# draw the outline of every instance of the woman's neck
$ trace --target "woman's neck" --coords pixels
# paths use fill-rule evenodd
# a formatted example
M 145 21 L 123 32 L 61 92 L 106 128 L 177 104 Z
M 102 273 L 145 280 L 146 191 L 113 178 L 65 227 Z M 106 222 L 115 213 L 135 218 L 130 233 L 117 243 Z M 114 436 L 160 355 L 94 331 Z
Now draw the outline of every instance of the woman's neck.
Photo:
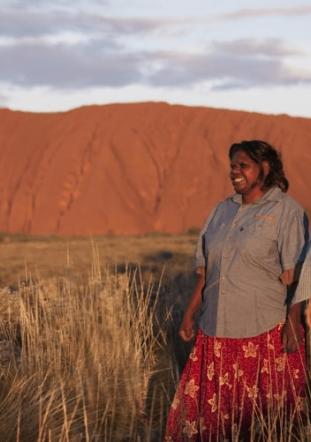
M 270 189 L 263 189 L 259 187 L 257 187 L 253 189 L 248 193 L 246 194 L 242 194 L 242 202 L 244 205 L 249 204 L 251 204 L 262 198 L 262 196 Z

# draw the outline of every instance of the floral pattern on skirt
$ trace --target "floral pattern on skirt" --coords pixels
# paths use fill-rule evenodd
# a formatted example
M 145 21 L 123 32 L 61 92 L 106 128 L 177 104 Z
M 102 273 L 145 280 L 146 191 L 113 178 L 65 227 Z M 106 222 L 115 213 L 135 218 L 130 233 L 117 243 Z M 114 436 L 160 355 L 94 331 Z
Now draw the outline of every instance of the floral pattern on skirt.
M 255 337 L 241 339 L 208 337 L 199 329 L 194 346 L 185 367 L 168 415 L 165 442 L 237 440 L 238 435 L 245 434 L 256 419 L 267 419 L 277 416 L 281 417 L 296 416 L 302 411 L 304 401 L 306 376 L 304 341 L 301 345 L 299 351 L 287 354 L 282 351 L 281 334 L 282 325 L 279 325 L 270 331 Z

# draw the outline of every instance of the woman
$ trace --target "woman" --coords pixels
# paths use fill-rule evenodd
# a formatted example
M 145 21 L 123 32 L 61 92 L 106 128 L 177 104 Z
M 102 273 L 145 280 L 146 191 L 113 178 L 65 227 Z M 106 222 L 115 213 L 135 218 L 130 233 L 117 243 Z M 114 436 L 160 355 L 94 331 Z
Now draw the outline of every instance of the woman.
M 300 320 L 301 316 L 302 299 L 286 302 L 294 283 L 298 264 L 302 261 L 306 242 L 306 217 L 303 209 L 293 199 L 286 195 L 288 184 L 278 152 L 266 142 L 255 140 L 232 144 L 229 153 L 231 171 L 230 176 L 236 194 L 219 203 L 209 217 L 201 233 L 196 254 L 198 281 L 179 330 L 180 337 L 185 341 L 190 341 L 194 336 L 194 318 L 200 306 L 199 328 L 194 346 L 185 367 L 169 413 L 165 441 L 215 441 L 241 437 L 245 440 L 252 437 L 256 422 L 262 420 L 262 432 L 266 426 L 264 419 L 274 419 L 277 414 L 279 420 L 290 418 L 300 412 L 304 393 L 305 375 L 303 331 Z

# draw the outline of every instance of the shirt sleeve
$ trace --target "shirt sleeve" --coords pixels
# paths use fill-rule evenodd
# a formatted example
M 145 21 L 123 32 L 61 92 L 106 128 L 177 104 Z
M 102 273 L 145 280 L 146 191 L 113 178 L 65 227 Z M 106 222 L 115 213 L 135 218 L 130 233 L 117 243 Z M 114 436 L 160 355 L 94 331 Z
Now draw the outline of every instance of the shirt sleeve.
M 304 264 L 303 264 L 298 284 L 292 303 L 298 303 L 306 300 L 310 298 L 311 298 L 311 243 L 309 243 L 309 245 L 307 255 Z
M 198 273 L 198 268 L 205 267 L 206 265 L 206 258 L 205 260 L 203 245 L 204 247 L 203 240 L 203 236 L 206 231 L 209 224 L 213 218 L 215 214 L 217 207 L 213 209 L 212 210 L 204 224 L 203 228 L 200 232 L 199 237 L 197 243 L 195 255 L 195 268 Z
M 282 214 L 278 238 L 278 246 L 281 264 L 283 272 L 291 269 L 295 269 L 298 263 L 304 262 L 308 238 L 308 220 L 306 215 L 303 210 L 293 210 Z

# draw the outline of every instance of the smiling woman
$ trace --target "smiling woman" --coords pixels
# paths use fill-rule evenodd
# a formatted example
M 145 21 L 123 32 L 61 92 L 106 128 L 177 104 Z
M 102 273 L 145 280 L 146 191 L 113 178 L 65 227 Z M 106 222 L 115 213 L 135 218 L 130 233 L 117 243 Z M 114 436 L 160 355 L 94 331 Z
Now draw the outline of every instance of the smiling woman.
M 229 152 L 232 182 L 236 193 L 219 204 L 208 218 L 199 238 L 196 258 L 197 264 L 198 282 L 181 324 L 179 333 L 182 340 L 189 341 L 194 337 L 194 316 L 200 306 L 199 328 L 194 346 L 184 370 L 168 417 L 166 440 L 177 442 L 186 440 L 199 441 L 231 439 L 229 440 L 249 440 L 254 431 L 256 420 L 267 422 L 278 422 L 283 427 L 287 423 L 289 432 L 293 420 L 299 421 L 302 416 L 305 391 L 306 372 L 304 346 L 304 332 L 301 322 L 302 302 L 311 295 L 301 291 L 293 296 L 298 268 L 303 260 L 306 247 L 307 226 L 305 212 L 293 199 L 286 195 L 288 184 L 278 152 L 266 142 L 254 140 L 231 145 Z

